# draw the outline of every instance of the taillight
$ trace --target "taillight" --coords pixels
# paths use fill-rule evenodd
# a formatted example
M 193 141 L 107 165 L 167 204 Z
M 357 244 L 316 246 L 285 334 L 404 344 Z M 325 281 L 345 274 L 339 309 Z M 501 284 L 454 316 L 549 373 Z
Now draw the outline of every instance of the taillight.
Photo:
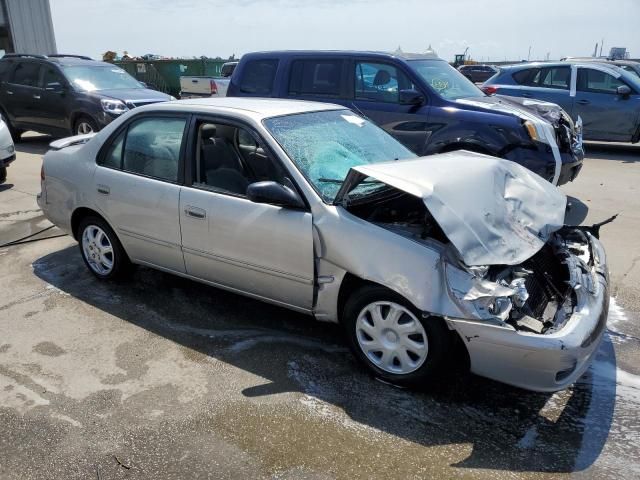
M 40 175 L 41 181 L 44 181 L 45 179 L 44 167 L 44 163 L 43 161 L 41 168 Z
M 211 95 L 219 93 L 218 92 L 216 82 L 212 79 L 210 81 L 210 91 Z
M 498 91 L 498 87 L 494 86 L 484 86 L 480 88 L 482 89 L 482 90 L 485 94 L 490 95 L 496 94 Z

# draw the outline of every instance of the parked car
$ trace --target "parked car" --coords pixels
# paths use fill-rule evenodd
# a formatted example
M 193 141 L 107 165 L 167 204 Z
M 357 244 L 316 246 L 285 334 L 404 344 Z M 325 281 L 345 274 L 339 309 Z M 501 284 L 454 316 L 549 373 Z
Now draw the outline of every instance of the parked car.
M 372 123 L 342 106 L 312 102 L 260 99 L 216 98 L 163 103 L 143 107 L 117 120 L 97 134 L 56 141 L 44 158 L 39 204 L 47 218 L 78 240 L 82 257 L 90 272 L 103 281 L 126 275 L 130 262 L 145 265 L 308 314 L 319 320 L 342 323 L 354 354 L 376 376 L 401 385 L 424 386 L 447 367 L 454 341 L 468 352 L 472 372 L 531 390 L 554 391 L 573 383 L 587 368 L 604 334 L 609 301 L 606 256 L 597 236 L 598 227 L 563 227 L 567 199 L 556 187 L 516 163 L 476 153 L 462 151 L 420 158 Z
M 180 76 L 180 91 L 179 95 L 181 99 L 207 97 L 214 97 L 218 96 L 222 97 L 226 96 L 229 83 L 229 79 L 215 76 Z
M 221 70 L 221 77 L 226 78 L 231 77 L 235 69 L 239 62 L 237 61 L 233 61 L 229 62 L 226 62 L 222 65 Z
M 640 62 L 629 60 L 613 60 L 605 58 L 597 57 L 568 57 L 562 60 L 572 61 L 589 62 L 605 63 L 603 64 L 613 65 L 625 70 L 634 74 L 640 78 Z
M 495 66 L 478 64 L 476 65 L 462 65 L 457 68 L 466 78 L 475 83 L 483 83 L 498 72 L 498 70 Z
M 560 62 L 519 64 L 501 68 L 500 73 L 483 84 L 483 90 L 488 93 L 548 101 L 559 105 L 576 121 L 581 118 L 583 125 L 583 135 L 585 140 L 628 142 L 637 143 L 640 139 L 640 79 L 634 74 L 613 65 L 590 62 L 565 62 Z
M 94 61 L 88 57 L 69 55 L 48 55 L 6 54 L 0 61 L 0 113 L 12 134 L 14 141 L 19 140 L 21 133 L 28 129 L 57 136 L 96 132 L 123 113 L 139 106 L 174 99 L 169 95 L 147 88 L 120 68 L 109 63 Z
M 273 97 L 332 102 L 340 104 L 359 112 L 379 125 L 419 156 L 463 149 L 497 156 L 517 162 L 555 184 L 562 184 L 575 179 L 582 165 L 583 153 L 580 136 L 569 116 L 555 106 L 488 96 L 445 61 L 433 55 L 398 55 L 370 52 L 317 52 L 286 51 L 244 54 L 231 79 L 227 96 L 260 97 Z
M 14 144 L 8 128 L 4 122 L 0 119 L 0 184 L 6 181 L 7 175 L 7 167 L 15 160 L 16 156 Z

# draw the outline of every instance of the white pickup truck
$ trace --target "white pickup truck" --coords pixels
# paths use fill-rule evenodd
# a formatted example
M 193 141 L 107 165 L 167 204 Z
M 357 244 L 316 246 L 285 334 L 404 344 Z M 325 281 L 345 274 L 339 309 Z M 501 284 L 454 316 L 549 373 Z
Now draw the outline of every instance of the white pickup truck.
M 231 75 L 238 62 L 228 62 L 222 65 L 221 76 L 180 76 L 180 98 L 191 98 L 214 97 L 218 96 L 225 97 L 226 95 Z

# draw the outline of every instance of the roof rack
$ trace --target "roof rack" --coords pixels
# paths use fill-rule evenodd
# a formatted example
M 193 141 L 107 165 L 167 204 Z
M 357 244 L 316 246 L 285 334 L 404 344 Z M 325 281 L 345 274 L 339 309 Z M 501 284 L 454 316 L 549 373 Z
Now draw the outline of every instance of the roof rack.
M 52 54 L 47 56 L 50 58 L 62 58 L 66 57 L 75 58 L 86 60 L 92 60 L 92 58 L 83 55 L 65 54 Z
M 48 57 L 44 55 L 35 54 L 31 54 L 13 53 L 8 53 L 3 56 L 3 58 L 20 58 L 24 57 L 33 58 L 45 59 Z

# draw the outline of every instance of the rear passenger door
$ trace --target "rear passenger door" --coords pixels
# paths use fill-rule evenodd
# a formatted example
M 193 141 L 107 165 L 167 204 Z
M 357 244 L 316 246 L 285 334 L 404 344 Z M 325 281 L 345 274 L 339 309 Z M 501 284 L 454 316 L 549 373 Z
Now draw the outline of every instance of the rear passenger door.
M 404 105 L 400 103 L 400 90 L 415 90 L 416 88 L 406 73 L 397 66 L 377 60 L 360 59 L 351 64 L 352 73 L 350 77 L 353 85 L 353 99 L 350 107 L 367 117 L 417 154 L 422 154 L 426 146 L 429 134 L 429 126 L 427 122 L 429 113 L 429 104 L 419 106 L 411 105 Z M 425 95 L 425 102 L 429 98 Z
M 189 117 L 185 115 L 154 115 L 136 117 L 120 129 L 107 141 L 98 155 L 97 166 L 94 176 L 93 195 L 97 207 L 113 227 L 131 259 L 141 263 L 176 272 L 185 272 L 185 267 L 181 247 L 180 218 L 179 210 L 180 186 L 183 176 L 182 159 L 184 155 L 184 140 Z
M 574 117 L 580 116 L 583 121 L 583 130 L 585 139 L 629 142 L 636 131 L 640 114 L 640 92 L 635 92 L 631 86 L 632 94 L 625 97 L 617 94 L 617 87 L 627 85 L 622 78 L 614 76 L 606 71 L 588 67 L 579 67 L 576 89 Z
M 24 124 L 37 124 L 39 115 L 38 110 L 42 92 L 40 85 L 41 63 L 33 60 L 20 61 L 16 66 L 5 87 L 5 93 L 7 98 L 5 107 L 13 118 L 15 123 Z
M 567 113 L 571 114 L 573 107 L 573 99 L 570 94 L 571 76 L 571 65 L 542 68 L 537 71 L 530 80 L 530 88 L 526 89 L 522 96 L 555 103 L 561 106 Z

